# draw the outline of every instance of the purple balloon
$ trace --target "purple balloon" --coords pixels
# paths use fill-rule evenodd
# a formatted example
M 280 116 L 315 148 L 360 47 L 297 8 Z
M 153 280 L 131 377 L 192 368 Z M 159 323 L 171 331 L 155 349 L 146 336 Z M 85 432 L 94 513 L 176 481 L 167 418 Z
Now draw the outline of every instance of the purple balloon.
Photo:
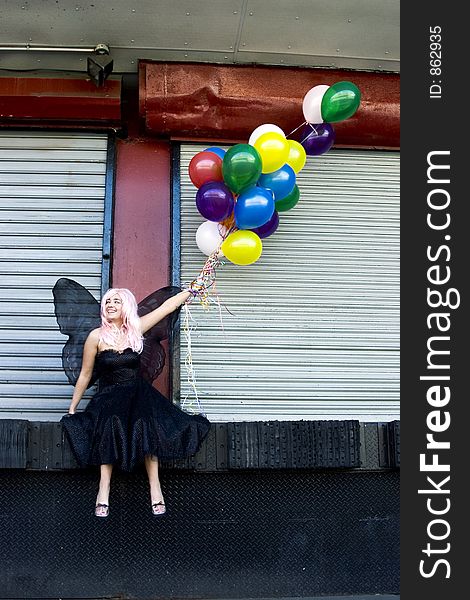
M 279 216 L 277 211 L 274 212 L 270 220 L 261 226 L 251 230 L 255 233 L 262 239 L 267 237 L 273 234 L 277 229 L 279 225 Z
M 218 222 L 230 216 L 234 207 L 234 199 L 231 191 L 223 182 L 215 181 L 204 183 L 198 190 L 196 196 L 196 205 L 198 210 L 203 217 L 210 221 Z
M 335 132 L 331 124 L 327 123 L 315 124 L 311 124 L 307 123 L 301 130 L 297 137 L 299 141 L 306 151 L 306 154 L 312 156 L 324 154 L 333 146 L 335 139 Z

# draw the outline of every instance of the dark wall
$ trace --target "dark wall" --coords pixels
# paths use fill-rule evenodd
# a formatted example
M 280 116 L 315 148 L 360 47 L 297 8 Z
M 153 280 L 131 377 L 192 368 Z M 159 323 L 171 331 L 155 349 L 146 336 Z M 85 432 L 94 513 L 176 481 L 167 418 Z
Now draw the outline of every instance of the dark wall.
M 312 471 L 242 471 L 223 473 L 193 473 L 162 470 L 162 483 L 168 511 L 165 517 L 151 516 L 146 480 L 143 472 L 116 475 L 110 498 L 110 516 L 102 521 L 93 516 L 98 477 L 97 471 L 42 472 L 9 470 L 0 472 L 0 526 L 2 532 L 0 598 L 92 598 L 103 597 L 256 598 L 324 595 L 396 593 L 399 585 L 398 494 L 398 472 Z

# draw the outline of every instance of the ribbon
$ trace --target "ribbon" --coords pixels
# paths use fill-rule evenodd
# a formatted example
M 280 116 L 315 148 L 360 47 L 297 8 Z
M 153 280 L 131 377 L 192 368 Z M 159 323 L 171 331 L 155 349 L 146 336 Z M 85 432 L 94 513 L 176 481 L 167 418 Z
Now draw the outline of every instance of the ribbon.
M 194 394 L 194 399 L 189 399 L 189 391 L 183 400 L 181 406 L 184 409 L 190 409 L 194 412 L 194 400 L 197 407 L 197 413 L 205 415 L 203 407 L 199 399 L 196 383 L 196 376 L 193 364 L 192 357 L 191 330 L 195 330 L 196 326 L 190 324 L 195 322 L 190 313 L 189 305 L 186 302 L 183 306 L 184 317 L 183 318 L 183 330 L 186 340 L 187 347 L 185 359 L 185 366 L 186 368 L 188 385 Z

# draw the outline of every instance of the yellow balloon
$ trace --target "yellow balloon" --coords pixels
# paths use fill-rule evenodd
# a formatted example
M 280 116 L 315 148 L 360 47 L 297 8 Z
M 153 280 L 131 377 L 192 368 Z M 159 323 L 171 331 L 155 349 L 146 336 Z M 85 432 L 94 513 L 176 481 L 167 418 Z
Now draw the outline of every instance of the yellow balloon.
M 259 137 L 254 144 L 254 146 L 260 155 L 262 160 L 262 172 L 264 174 L 273 172 L 279 169 L 285 164 L 288 157 L 290 148 L 288 140 L 281 134 L 277 132 L 266 132 Z
M 230 234 L 221 245 L 221 249 L 226 258 L 236 265 L 248 265 L 257 261 L 261 255 L 262 251 L 262 244 L 261 240 L 257 234 L 249 230 L 239 230 Z
M 289 140 L 289 154 L 286 163 L 291 166 L 295 173 L 297 173 L 304 167 L 306 160 L 306 152 L 303 146 L 298 142 L 294 140 Z

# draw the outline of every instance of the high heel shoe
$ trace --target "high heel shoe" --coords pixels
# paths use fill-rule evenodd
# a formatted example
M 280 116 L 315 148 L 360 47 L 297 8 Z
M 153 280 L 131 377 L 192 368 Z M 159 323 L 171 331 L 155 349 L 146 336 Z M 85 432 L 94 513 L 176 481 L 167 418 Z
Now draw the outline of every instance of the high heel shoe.
M 152 503 L 151 507 L 152 511 L 153 516 L 160 516 L 165 514 L 166 512 L 166 507 L 163 501 L 159 501 L 159 502 Z
M 109 504 L 99 503 L 95 506 L 95 516 L 100 518 L 104 518 L 108 517 L 109 513 Z

